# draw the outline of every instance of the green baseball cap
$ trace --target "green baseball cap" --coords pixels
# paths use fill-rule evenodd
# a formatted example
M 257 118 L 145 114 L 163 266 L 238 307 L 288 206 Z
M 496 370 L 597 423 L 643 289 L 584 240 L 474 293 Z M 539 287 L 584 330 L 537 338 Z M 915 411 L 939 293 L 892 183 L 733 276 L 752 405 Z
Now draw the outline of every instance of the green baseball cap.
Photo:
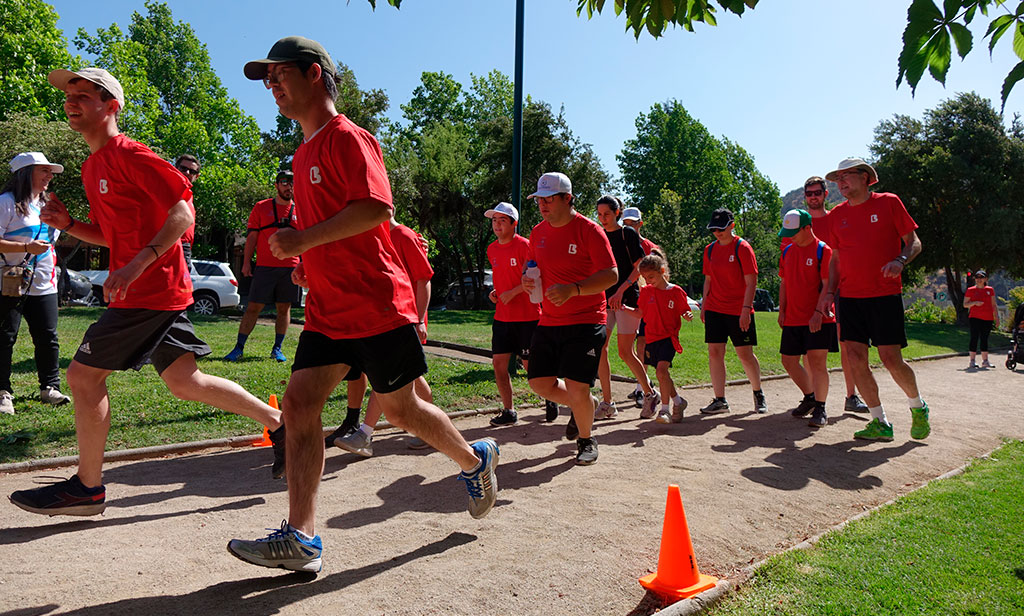
M 289 62 L 302 61 L 319 64 L 322 70 L 336 77 L 336 69 L 330 56 L 319 42 L 300 36 L 290 36 L 278 40 L 271 48 L 266 58 L 245 63 L 244 74 L 249 80 L 263 80 L 267 74 L 268 65 Z
M 812 224 L 812 218 L 808 211 L 801 209 L 792 209 L 785 214 L 782 227 L 778 234 L 779 237 L 792 237 L 798 233 L 804 227 Z

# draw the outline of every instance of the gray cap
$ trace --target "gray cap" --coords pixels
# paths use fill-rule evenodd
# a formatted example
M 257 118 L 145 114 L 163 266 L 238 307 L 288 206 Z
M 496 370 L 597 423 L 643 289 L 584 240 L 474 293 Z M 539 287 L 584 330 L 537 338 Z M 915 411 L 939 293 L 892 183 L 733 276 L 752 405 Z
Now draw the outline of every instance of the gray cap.
M 57 69 L 50 72 L 47 78 L 49 83 L 62 91 L 66 91 L 67 83 L 76 78 L 82 78 L 106 89 L 118 102 L 122 110 L 126 104 L 122 85 L 108 71 L 97 67 L 89 67 L 73 71 L 62 69 Z
M 263 80 L 267 74 L 268 65 L 289 62 L 302 61 L 319 64 L 323 70 L 332 76 L 336 76 L 336 69 L 330 56 L 319 42 L 300 36 L 290 36 L 278 40 L 271 48 L 266 58 L 253 61 L 246 63 L 243 70 L 246 77 L 251 80 Z

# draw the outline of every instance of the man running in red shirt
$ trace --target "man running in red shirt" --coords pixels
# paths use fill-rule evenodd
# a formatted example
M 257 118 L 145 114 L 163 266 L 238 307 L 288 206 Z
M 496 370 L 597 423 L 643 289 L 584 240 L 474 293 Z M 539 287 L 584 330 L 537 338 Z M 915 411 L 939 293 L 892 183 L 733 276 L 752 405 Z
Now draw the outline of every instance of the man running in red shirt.
M 880 359 L 896 383 L 907 395 L 912 417 L 911 437 L 924 440 L 930 433 L 929 408 L 920 396 L 914 371 L 903 359 L 901 349 L 906 346 L 901 275 L 906 264 L 921 252 L 921 243 L 915 231 L 917 226 L 898 197 L 890 193 L 874 193 L 868 188 L 879 181 L 875 170 L 862 159 L 844 159 L 826 178 L 837 183 L 840 191 L 847 200 L 834 208 L 828 215 L 829 236 L 833 250 L 827 294 L 818 303 L 818 310 L 825 312 L 838 290 L 839 296 L 836 300 L 841 339 L 846 341 L 857 384 L 873 418 L 866 428 L 855 433 L 855 438 L 889 441 L 893 440 L 893 428 L 881 406 L 877 383 L 868 363 L 868 345 L 876 345 Z
M 260 314 L 267 303 L 274 303 L 276 309 L 275 340 L 269 355 L 278 362 L 287 361 L 281 349 L 291 318 L 291 306 L 301 300 L 300 288 L 291 279 L 292 272 L 299 262 L 299 257 L 279 259 L 270 253 L 269 239 L 278 229 L 296 227 L 295 206 L 293 202 L 293 172 L 286 170 L 278 171 L 275 184 L 277 195 L 273 198 L 260 201 L 253 206 L 248 221 L 242 268 L 242 276 L 251 277 L 247 306 L 240 323 L 236 344 L 224 359 L 228 361 L 238 361 L 242 358 L 246 341 L 253 330 Z M 254 253 L 256 257 L 255 269 L 251 266 Z
M 496 500 L 498 449 L 492 438 L 468 445 L 443 411 L 415 396 L 412 384 L 428 370 L 417 330 L 418 319 L 413 289 L 390 237 L 388 223 L 393 214 L 392 195 L 378 140 L 336 110 L 338 77 L 332 59 L 318 42 L 295 36 L 276 41 L 266 58 L 245 64 L 246 77 L 264 82 L 284 116 L 299 122 L 305 138 L 293 158 L 299 229 L 280 229 L 270 240 L 271 251 L 277 258 L 304 256 L 293 275 L 296 282 L 308 287 L 305 327 L 300 337 L 283 405 L 287 418 L 289 514 L 279 530 L 255 541 L 233 539 L 228 545 L 229 553 L 254 565 L 316 572 L 322 568 L 322 542 L 315 533 L 316 499 L 324 464 L 321 412 L 332 391 L 353 369 L 365 373 L 390 423 L 418 436 L 459 463 L 469 494 L 469 511 L 474 518 L 484 517 Z
M 105 510 L 105 488 L 102 483 L 103 456 L 110 424 L 110 402 L 105 380 L 114 371 L 140 368 L 150 360 L 172 394 L 183 400 L 195 400 L 258 420 L 270 429 L 275 446 L 274 475 L 283 475 L 284 430 L 280 412 L 263 403 L 231 381 L 200 372 L 195 359 L 210 353 L 209 347 L 197 337 L 184 311 L 192 302 L 192 286 L 179 239 L 194 221 L 191 206 L 192 193 L 184 177 L 147 147 L 118 132 L 117 115 L 125 103 L 120 83 L 102 68 L 86 68 L 78 71 L 54 70 L 48 76 L 48 82 L 65 93 L 64 109 L 71 128 L 81 134 L 92 152 L 82 166 L 82 179 L 90 207 L 90 222 L 73 220 L 64 205 L 52 194 L 40 217 L 44 222 L 89 243 L 110 248 L 110 271 L 102 290 L 109 307 L 89 328 L 66 373 L 73 394 L 79 454 L 78 472 L 71 479 L 40 488 L 12 493 L 11 502 L 25 510 L 46 515 L 95 515 Z
M 591 436 L 596 401 L 590 392 L 597 376 L 599 361 L 604 344 L 606 315 L 604 291 L 618 280 L 617 270 L 609 241 L 601 227 L 574 210 L 571 181 L 563 173 L 546 173 L 539 178 L 537 191 L 528 197 L 536 199 L 543 221 L 532 229 L 530 240 L 532 260 L 538 264 L 543 295 L 541 316 L 531 344 L 528 377 L 531 388 L 540 396 L 572 409 L 565 437 L 577 442 L 576 464 L 588 465 L 598 461 L 597 443 Z M 523 276 L 522 284 L 528 294 L 536 287 L 537 280 Z
M 805 396 L 792 412 L 793 417 L 804 417 L 810 412 L 809 426 L 819 428 L 827 424 L 826 404 L 829 382 L 827 366 L 827 353 L 839 351 L 835 318 L 831 311 L 818 311 L 818 301 L 827 293 L 827 282 L 832 249 L 814 234 L 812 214 L 802 208 L 788 211 L 778 237 L 792 239 L 783 249 L 780 264 L 780 295 L 778 323 L 782 328 L 780 347 L 782 362 L 790 377 Z M 801 356 L 806 357 L 805 365 L 800 365 Z

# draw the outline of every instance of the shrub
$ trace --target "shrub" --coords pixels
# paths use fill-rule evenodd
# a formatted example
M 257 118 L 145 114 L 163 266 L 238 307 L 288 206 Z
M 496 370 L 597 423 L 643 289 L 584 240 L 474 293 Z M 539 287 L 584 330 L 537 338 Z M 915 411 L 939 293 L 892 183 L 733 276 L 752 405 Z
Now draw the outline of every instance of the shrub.
M 952 306 L 940 307 L 921 298 L 914 302 L 910 307 L 905 310 L 905 317 L 908 322 L 927 323 L 943 323 L 952 324 L 956 323 L 956 314 L 955 310 Z

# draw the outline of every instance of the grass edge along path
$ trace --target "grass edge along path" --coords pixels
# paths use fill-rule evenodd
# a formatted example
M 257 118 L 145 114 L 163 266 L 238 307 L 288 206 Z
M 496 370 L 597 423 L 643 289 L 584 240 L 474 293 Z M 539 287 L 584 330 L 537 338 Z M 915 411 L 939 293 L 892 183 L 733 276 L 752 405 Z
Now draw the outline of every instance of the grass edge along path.
M 1024 613 L 1024 520 L 1019 503 L 1019 488 L 1024 472 L 1024 441 L 1010 441 L 994 451 L 930 481 L 919 488 L 842 523 L 832 529 L 751 567 L 741 579 L 721 584 L 705 596 L 676 603 L 661 613 L 690 614 L 711 603 L 708 616 L 835 614 L 898 614 L 959 615 Z

